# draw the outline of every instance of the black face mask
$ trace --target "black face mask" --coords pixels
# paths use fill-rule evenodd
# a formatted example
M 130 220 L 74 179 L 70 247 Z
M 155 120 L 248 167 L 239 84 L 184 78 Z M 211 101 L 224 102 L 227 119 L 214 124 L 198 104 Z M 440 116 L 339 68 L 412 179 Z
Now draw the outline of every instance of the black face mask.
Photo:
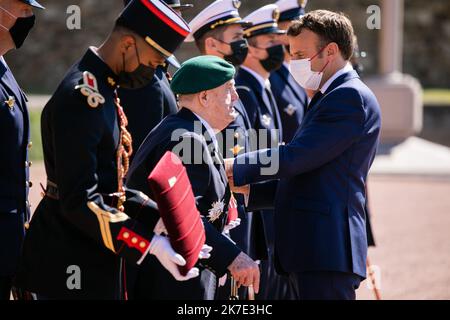
M 225 55 L 224 58 L 227 61 L 231 63 L 236 67 L 242 65 L 244 62 L 247 56 L 248 52 L 248 45 L 247 40 L 243 39 L 244 40 L 239 40 L 229 43 L 230 46 L 233 52 L 229 55 Z
M 277 45 L 266 49 L 266 50 L 268 54 L 268 58 L 260 61 L 261 64 L 266 71 L 269 72 L 275 71 L 281 67 L 284 61 L 285 55 L 285 53 L 283 45 Z
M 30 31 L 33 27 L 35 23 L 35 16 L 34 15 L 25 18 L 21 17 L 17 18 L 15 23 L 11 28 L 9 31 L 14 42 L 16 49 L 18 49 L 22 46 Z
M 138 60 L 139 65 L 134 71 L 130 72 L 125 72 L 125 54 L 123 54 L 123 70 L 119 73 L 118 78 L 118 82 L 121 87 L 127 89 L 139 89 L 144 87 L 148 85 L 152 81 L 155 74 L 155 69 L 149 66 L 147 66 L 141 63 L 137 47 L 135 44 L 136 51 L 136 55 Z

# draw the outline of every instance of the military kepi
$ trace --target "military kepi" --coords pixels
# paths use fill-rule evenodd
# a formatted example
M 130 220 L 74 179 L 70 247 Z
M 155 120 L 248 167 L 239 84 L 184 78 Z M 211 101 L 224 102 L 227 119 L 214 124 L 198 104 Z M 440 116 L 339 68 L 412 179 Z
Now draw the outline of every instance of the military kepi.
M 194 7 L 193 4 L 182 4 L 180 0 L 163 0 L 173 9 L 180 10 L 184 10 L 189 9 Z
M 305 14 L 305 8 L 307 4 L 307 0 L 280 0 L 275 3 L 278 7 L 280 11 L 280 15 L 279 22 L 290 21 L 297 19 Z
M 222 26 L 226 26 L 236 24 L 240 24 L 244 27 L 248 27 L 250 24 L 241 18 L 238 11 L 241 5 L 241 0 L 216 0 L 203 10 L 191 21 L 189 25 L 193 32 L 187 37 L 186 42 L 192 42 L 199 39 L 209 31 L 213 30 Z
M 189 9 L 194 7 L 193 4 L 181 4 L 181 1 L 179 0 L 163 0 L 165 3 L 169 5 L 172 9 L 177 10 L 182 10 Z M 124 4 L 125 6 L 132 0 L 124 0 Z
M 184 62 L 179 70 L 174 74 L 171 86 L 172 91 L 176 94 L 193 94 L 216 88 L 233 79 L 235 74 L 235 69 L 232 64 L 215 56 L 208 56 L 206 55 L 193 58 Z
M 190 33 L 190 29 L 187 23 L 174 11 L 165 3 L 159 0 L 131 0 L 120 15 L 116 23 L 135 32 L 141 36 L 145 41 L 169 60 L 173 59 L 172 55 Z
M 278 29 L 278 21 L 280 17 L 280 11 L 277 5 L 273 4 L 269 4 L 260 8 L 243 19 L 250 22 L 251 22 L 252 26 L 244 29 L 244 35 L 247 39 L 258 35 L 267 34 L 284 34 L 285 31 Z

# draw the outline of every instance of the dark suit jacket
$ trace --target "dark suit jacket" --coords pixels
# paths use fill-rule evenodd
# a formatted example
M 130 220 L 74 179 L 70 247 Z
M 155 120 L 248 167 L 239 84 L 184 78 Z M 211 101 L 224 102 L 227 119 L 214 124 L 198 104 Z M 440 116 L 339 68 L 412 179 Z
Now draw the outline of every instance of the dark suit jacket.
M 20 249 L 24 234 L 24 222 L 29 218 L 29 204 L 27 200 L 29 191 L 29 173 L 28 148 L 30 131 L 28 113 L 26 104 L 27 98 L 17 83 L 11 71 L 4 60 L 0 56 L 0 145 L 2 149 L 2 155 L 0 159 L 0 270 L 0 276 L 6 276 L 13 275 L 16 270 Z
M 177 282 L 156 262 L 149 262 L 150 268 L 140 268 L 139 273 L 149 273 L 149 269 L 153 270 L 151 275 L 154 279 L 146 283 L 137 284 L 146 287 L 145 291 L 148 299 L 214 299 L 215 279 L 211 275 L 211 271 L 219 277 L 225 274 L 228 267 L 242 251 L 222 234 L 227 218 L 227 207 L 231 195 L 221 157 L 211 140 L 204 141 L 203 136 L 209 137 L 206 129 L 192 112 L 183 108 L 177 114 L 169 116 L 162 121 L 147 137 L 133 160 L 126 182 L 128 187 L 142 191 L 152 199 L 153 195 L 147 183 L 147 178 L 152 170 L 164 154 L 169 151 L 179 154 L 186 168 L 193 190 L 199 212 L 203 216 L 206 234 L 206 243 L 214 248 L 210 258 L 202 262 L 206 268 L 201 272 L 201 276 L 186 282 Z M 209 212 L 217 202 L 222 202 L 225 206 L 224 213 L 216 220 L 212 221 L 208 218 Z M 138 278 L 149 278 L 138 274 Z
M 278 184 L 274 182 L 271 189 L 266 186 L 266 192 L 255 187 L 251 192 L 256 196 L 266 200 L 276 191 L 274 202 L 276 234 L 275 250 L 282 269 L 287 272 L 320 271 L 336 271 L 353 273 L 362 277 L 366 276 L 367 241 L 365 219 L 366 190 L 365 185 L 369 169 L 374 159 L 379 138 L 381 123 L 380 109 L 374 94 L 359 78 L 356 72 L 352 71 L 337 78 L 328 89 L 322 98 L 310 107 L 300 128 L 290 144 L 274 149 L 263 150 L 238 157 L 235 162 L 234 177 L 237 186 L 272 179 L 281 179 Z M 261 171 L 265 166 L 258 161 L 263 156 L 278 160 L 278 170 L 270 175 L 263 175 Z
M 305 91 L 295 80 L 286 67 L 283 64 L 282 67 L 274 72 L 272 72 L 270 78 L 271 88 L 277 104 L 283 129 L 283 140 L 285 143 L 289 143 L 298 129 L 303 119 L 307 104 L 308 104 L 308 98 Z

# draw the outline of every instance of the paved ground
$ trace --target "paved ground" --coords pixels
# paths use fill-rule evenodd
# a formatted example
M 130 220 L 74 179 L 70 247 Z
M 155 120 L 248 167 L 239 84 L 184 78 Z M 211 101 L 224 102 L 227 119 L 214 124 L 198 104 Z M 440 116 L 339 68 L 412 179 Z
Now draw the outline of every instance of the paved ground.
M 381 275 L 381 294 L 384 299 L 450 299 L 450 179 L 403 178 L 390 176 L 383 177 L 377 176 L 371 178 L 369 186 L 373 216 L 373 222 L 378 248 L 370 249 L 369 254 L 373 264 L 377 265 Z M 42 164 L 34 164 L 32 168 L 32 180 L 34 184 L 32 191 L 31 200 L 34 207 L 40 200 L 40 194 L 39 181 L 45 185 L 45 172 Z M 358 292 L 358 299 L 374 299 L 373 295 L 364 282 Z
M 368 251 L 372 263 L 378 265 L 381 271 L 381 291 L 384 298 L 389 299 L 450 299 L 450 180 L 429 180 L 422 178 L 378 178 L 372 178 L 368 185 L 372 203 L 374 229 L 378 247 Z M 359 292 L 359 299 L 373 299 L 372 294 L 364 284 Z

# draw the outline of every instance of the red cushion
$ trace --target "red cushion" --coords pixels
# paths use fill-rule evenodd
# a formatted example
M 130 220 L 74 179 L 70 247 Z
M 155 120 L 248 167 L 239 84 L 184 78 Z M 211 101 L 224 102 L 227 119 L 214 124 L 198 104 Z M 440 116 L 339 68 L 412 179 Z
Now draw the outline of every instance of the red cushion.
M 158 206 L 161 217 L 167 230 L 171 244 L 175 251 L 183 256 L 186 260 L 186 265 L 179 268 L 181 273 L 184 275 L 197 263 L 199 254 L 206 240 L 204 226 L 197 208 L 191 184 L 187 175 L 186 169 L 179 158 L 171 152 L 166 152 L 148 177 L 148 182 Z

